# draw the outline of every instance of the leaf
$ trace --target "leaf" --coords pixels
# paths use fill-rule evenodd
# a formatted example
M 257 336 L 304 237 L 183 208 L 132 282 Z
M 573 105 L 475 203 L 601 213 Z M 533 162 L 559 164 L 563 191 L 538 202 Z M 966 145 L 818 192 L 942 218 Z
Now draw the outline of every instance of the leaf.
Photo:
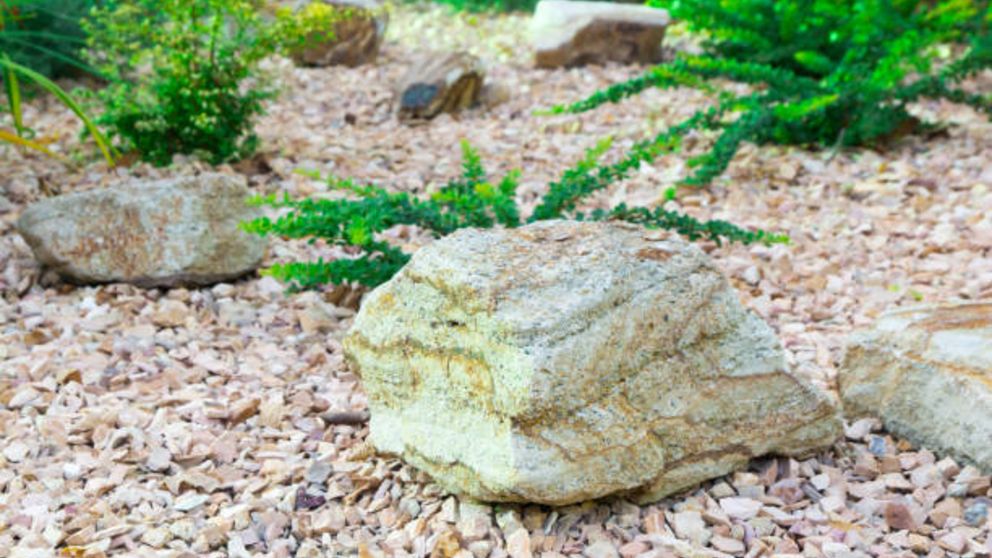
M 0 58 L 0 64 L 3 68 L 17 73 L 32 81 L 56 97 L 80 119 L 100 149 L 110 166 L 115 166 L 115 160 L 118 155 L 108 140 L 80 106 L 69 94 L 56 84 L 44 76 L 26 67 L 5 58 Z
M 23 136 L 25 131 L 23 123 L 23 118 L 20 89 L 16 73 L 9 66 L 3 66 L 3 76 L 7 97 L 9 109 L 11 113 L 16 131 L 19 136 Z M 4 60 L 9 62 L 9 57 L 5 54 L 0 54 L 0 59 Z
M 32 140 L 27 139 L 9 131 L 0 129 L 0 141 L 3 141 L 39 152 L 53 158 L 57 159 L 66 164 L 71 164 L 71 161 L 61 155 L 51 151 L 42 144 Z

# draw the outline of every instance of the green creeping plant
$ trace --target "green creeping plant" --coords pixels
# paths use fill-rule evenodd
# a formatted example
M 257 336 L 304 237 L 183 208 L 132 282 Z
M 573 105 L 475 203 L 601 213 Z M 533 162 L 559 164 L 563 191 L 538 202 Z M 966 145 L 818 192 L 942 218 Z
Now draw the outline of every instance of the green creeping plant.
M 337 199 L 291 199 L 287 196 L 256 197 L 252 203 L 289 210 L 275 220 L 265 217 L 241 224 L 245 231 L 262 235 L 272 234 L 287 238 L 322 239 L 331 245 L 350 248 L 358 256 L 330 261 L 296 262 L 274 265 L 265 272 L 290 284 L 293 290 L 314 288 L 324 284 L 355 283 L 373 287 L 388 280 L 406 264 L 410 256 L 379 238 L 378 234 L 396 225 L 416 225 L 440 237 L 466 227 L 517 227 L 524 223 L 547 219 L 570 218 L 581 220 L 624 220 L 648 227 L 673 230 L 693 240 L 707 239 L 720 243 L 727 241 L 745 243 L 785 243 L 787 236 L 744 229 L 724 221 L 700 221 L 690 216 L 658 207 L 652 209 L 620 205 L 609 210 L 599 210 L 586 214 L 574 210 L 589 195 L 628 175 L 640 163 L 637 155 L 611 165 L 597 166 L 598 157 L 609 148 L 609 140 L 593 148 L 576 166 L 565 172 L 560 180 L 552 184 L 542 202 L 526 220 L 522 219 L 515 195 L 520 173 L 510 172 L 498 182 L 490 182 L 477 152 L 463 142 L 463 175 L 425 198 L 402 192 L 389 192 L 376 185 L 358 185 L 351 180 L 327 179 L 329 187 L 347 195 Z
M 923 98 L 940 98 L 969 105 L 983 113 L 992 114 L 992 95 L 964 90 L 961 82 L 992 66 L 992 7 L 987 0 L 651 0 L 651 5 L 669 10 L 672 16 L 703 37 L 703 55 L 682 54 L 630 80 L 609 87 L 573 104 L 553 107 L 551 113 L 582 113 L 607 103 L 618 103 L 649 88 L 691 87 L 718 94 L 715 103 L 639 146 L 646 161 L 658 153 L 677 150 L 680 138 L 691 130 L 713 130 L 717 137 L 709 151 L 688 161 L 693 172 L 681 182 L 685 185 L 704 185 L 724 172 L 743 142 L 782 144 L 827 148 L 864 146 L 883 142 L 904 133 L 931 128 L 910 115 L 909 105 Z M 720 92 L 715 80 L 729 80 L 751 85 L 753 92 L 742 95 Z

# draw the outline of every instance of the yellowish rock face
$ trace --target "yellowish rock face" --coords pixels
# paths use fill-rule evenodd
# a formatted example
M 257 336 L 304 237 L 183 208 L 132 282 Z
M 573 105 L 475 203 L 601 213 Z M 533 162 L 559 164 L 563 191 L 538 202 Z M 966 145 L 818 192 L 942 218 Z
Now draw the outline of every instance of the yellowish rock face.
M 891 313 L 881 317 L 873 329 L 855 334 L 851 339 L 839 377 L 845 411 L 851 415 L 879 415 L 890 430 L 928 448 L 944 452 L 977 465 L 987 471 L 992 471 L 992 301 L 911 308 Z
M 371 403 L 371 441 L 380 451 L 399 454 L 448 488 L 481 500 L 565 504 L 624 491 L 643 501 L 654 500 L 745 464 L 752 457 L 767 453 L 800 454 L 832 442 L 840 430 L 835 406 L 826 395 L 787 371 L 780 345 L 767 325 L 743 308 L 725 279 L 699 249 L 677 238 L 626 225 L 551 221 L 512 230 L 463 230 L 419 251 L 405 270 L 368 296 L 345 343 L 346 353 L 362 378 Z

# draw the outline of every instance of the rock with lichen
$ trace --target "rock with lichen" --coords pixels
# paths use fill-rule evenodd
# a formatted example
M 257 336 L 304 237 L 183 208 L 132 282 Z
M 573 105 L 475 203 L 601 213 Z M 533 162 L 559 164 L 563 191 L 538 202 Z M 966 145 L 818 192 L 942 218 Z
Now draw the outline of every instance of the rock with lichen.
M 833 442 L 841 428 L 832 398 L 787 368 L 780 343 L 768 325 L 743 307 L 723 274 L 699 248 L 676 237 L 630 225 L 549 221 L 509 230 L 462 230 L 420 250 L 398 275 L 368 295 L 345 342 L 346 354 L 363 381 L 371 411 L 371 441 L 379 451 L 398 454 L 449 489 L 481 500 L 564 504 L 625 492 L 640 501 L 652 501 L 737 468 L 763 453 L 800 455 Z
M 267 244 L 266 239 L 241 231 L 239 223 L 260 216 L 260 209 L 246 205 L 250 193 L 243 177 L 214 173 L 150 181 L 133 180 L 102 188 L 72 193 L 45 199 L 30 206 L 21 215 L 16 227 L 40 263 L 71 281 L 84 284 L 122 282 L 145 286 L 205 285 L 235 278 L 255 270 L 264 256 Z
M 914 307 L 892 312 L 881 317 L 871 329 L 855 333 L 850 340 L 839 374 L 840 390 L 846 412 L 852 416 L 871 415 L 880 417 L 889 430 L 930 449 L 947 453 L 977 465 L 987 472 L 992 470 L 992 301 Z

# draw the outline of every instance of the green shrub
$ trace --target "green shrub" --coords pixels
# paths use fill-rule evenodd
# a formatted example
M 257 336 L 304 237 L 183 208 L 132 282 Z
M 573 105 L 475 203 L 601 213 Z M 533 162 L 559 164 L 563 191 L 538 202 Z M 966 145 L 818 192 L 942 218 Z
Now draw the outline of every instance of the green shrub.
M 283 9 L 272 17 L 264 15 L 264 0 L 107 0 L 84 24 L 88 37 L 87 60 L 111 81 L 108 87 L 97 94 L 106 109 L 99 122 L 106 124 L 126 149 L 136 150 L 142 158 L 157 165 L 169 165 L 174 154 L 192 154 L 218 165 L 253 153 L 258 142 L 253 130 L 255 119 L 264 112 L 263 102 L 276 94 L 272 84 L 259 71 L 259 62 L 270 54 L 300 47 L 302 41 L 327 39 L 337 14 L 333 9 L 319 2 L 295 14 Z
M 704 55 L 682 54 L 632 80 L 609 87 L 577 103 L 552 109 L 555 113 L 587 111 L 608 102 L 617 102 L 651 87 L 668 88 L 686 86 L 717 92 L 715 103 L 638 147 L 641 159 L 648 160 L 663 151 L 675 150 L 685 133 L 698 129 L 715 131 L 718 136 L 708 152 L 689 161 L 694 171 L 683 182 L 690 185 L 706 184 L 725 170 L 743 142 L 789 144 L 816 147 L 865 146 L 928 127 L 911 116 L 908 105 L 922 98 L 944 98 L 992 114 L 992 96 L 965 91 L 961 81 L 992 65 L 992 9 L 987 2 L 968 0 L 925 1 L 915 0 L 653 0 L 651 4 L 668 9 L 674 18 L 687 22 L 689 29 L 704 36 Z M 751 85 L 750 93 L 737 94 L 722 90 L 713 81 L 724 79 Z
M 80 59 L 79 52 L 84 45 L 84 34 L 80 22 L 96 4 L 96 0 L 0 0 L 0 52 L 5 54 L 15 63 L 50 78 L 56 78 L 92 70 Z
M 498 182 L 490 182 L 476 152 L 463 143 L 463 174 L 426 198 L 419 198 L 404 192 L 392 193 L 374 185 L 361 186 L 349 180 L 327 179 L 331 188 L 342 192 L 343 196 L 336 199 L 315 199 L 293 200 L 286 196 L 257 197 L 254 203 L 290 210 L 274 221 L 265 217 L 243 224 L 244 230 L 261 235 L 273 234 L 288 238 L 322 239 L 331 245 L 350 248 L 358 257 L 314 262 L 296 262 L 274 265 L 266 272 L 298 289 L 312 288 L 327 283 L 354 283 L 373 287 L 388 280 L 408 261 L 409 255 L 382 239 L 379 233 L 397 225 L 416 225 L 438 238 L 465 227 L 517 227 L 524 222 L 515 199 L 519 173 L 511 172 Z M 635 222 L 650 228 L 663 228 L 673 230 L 692 239 L 706 238 L 719 243 L 723 241 L 779 243 L 788 241 L 786 237 L 760 231 L 749 231 L 723 221 L 701 222 L 689 216 L 660 208 L 632 208 L 622 205 L 610 210 L 598 210 L 588 214 L 576 211 L 576 206 L 590 194 L 625 176 L 637 166 L 637 160 L 628 158 L 611 165 L 596 166 L 598 158 L 610 145 L 604 141 L 553 185 L 526 222 L 558 218 L 602 220 L 611 219 Z

